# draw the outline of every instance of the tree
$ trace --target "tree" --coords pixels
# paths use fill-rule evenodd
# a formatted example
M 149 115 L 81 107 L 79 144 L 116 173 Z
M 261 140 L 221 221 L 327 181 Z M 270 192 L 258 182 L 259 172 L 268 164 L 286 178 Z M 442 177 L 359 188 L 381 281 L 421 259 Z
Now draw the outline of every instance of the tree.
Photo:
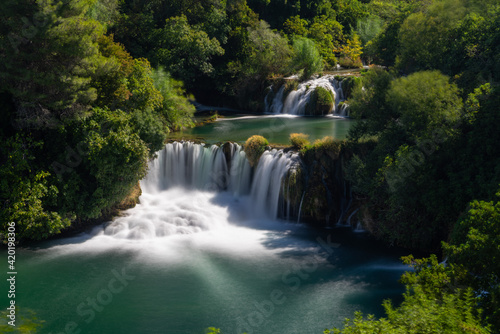
M 0 238 L 3 242 L 7 242 L 8 223 L 15 223 L 16 240 L 27 239 L 41 240 L 59 232 L 70 224 L 69 216 L 63 217 L 56 211 L 52 211 L 49 204 L 54 202 L 59 190 L 53 185 L 48 184 L 47 179 L 51 174 L 45 170 L 37 170 L 33 153 L 41 144 L 33 141 L 29 136 L 24 137 L 19 134 L 4 141 L 0 147 L 0 204 Z
M 361 41 L 358 34 L 354 32 L 351 37 L 348 39 L 346 44 L 335 50 L 340 53 L 342 57 L 340 61 L 340 65 L 346 67 L 362 67 L 362 65 L 360 57 L 362 53 L 362 48 Z
M 306 20 L 299 18 L 301 17 L 297 15 L 287 19 L 283 24 L 283 30 L 287 35 L 291 37 L 296 36 L 300 36 L 305 37 L 308 33 L 308 23 Z
M 186 16 L 181 16 L 168 18 L 165 23 L 164 27 L 156 30 L 153 37 L 156 45 L 154 52 L 152 54 L 152 61 L 167 68 L 174 76 L 183 80 L 188 84 L 192 84 L 197 75 L 214 75 L 214 68 L 211 62 L 212 57 L 224 54 L 224 50 L 217 39 L 208 37 L 207 33 L 195 26 L 191 26 L 188 22 Z
M 407 135 L 408 140 L 414 142 L 425 139 L 429 139 L 436 130 L 442 131 L 444 136 L 448 136 L 452 134 L 454 128 L 460 120 L 463 104 L 460 98 L 458 89 L 456 85 L 449 83 L 450 79 L 446 76 L 437 71 L 428 71 L 415 73 L 407 77 L 398 78 L 391 83 L 388 91 L 386 97 L 388 107 L 397 115 L 397 127 L 402 128 Z
M 356 31 L 359 36 L 361 41 L 364 46 L 370 41 L 376 37 L 380 32 L 382 30 L 383 22 L 381 18 L 377 16 L 369 16 L 357 21 Z
M 482 300 L 482 304 L 485 309 L 488 320 L 498 329 L 500 329 L 500 250 L 500 190 L 496 195 L 496 200 L 488 202 L 475 200 L 470 203 L 467 214 L 461 219 L 455 227 L 450 244 L 444 244 L 446 252 L 449 256 L 451 262 L 465 267 L 469 271 L 468 283 L 472 285 L 480 296 Z
M 435 2 L 424 12 L 418 12 L 411 15 L 405 20 L 401 26 L 399 33 L 399 41 L 400 47 L 398 57 L 396 62 L 396 66 L 407 73 L 420 70 L 441 69 L 445 66 L 445 60 L 450 48 L 449 41 L 455 38 L 452 34 L 453 29 L 464 16 L 465 9 L 461 0 L 444 0 Z
M 360 312 L 357 312 L 354 319 L 347 319 L 343 329 L 335 328 L 331 330 L 325 330 L 325 334 L 399 333 L 410 333 L 414 334 L 423 333 L 491 333 L 488 327 L 483 327 L 478 312 L 475 308 L 476 301 L 470 289 L 464 289 L 454 286 L 456 276 L 461 271 L 437 263 L 437 259 L 434 255 L 427 259 L 415 260 L 410 256 L 405 259 L 406 264 L 412 264 L 416 272 L 408 272 L 403 275 L 402 282 L 406 284 L 406 290 L 403 301 L 400 306 L 394 307 L 390 301 L 384 301 L 383 305 L 388 317 L 376 320 L 371 315 L 365 320 Z
M 32 2 L 27 0 L 2 2 L 2 14 L 8 18 L 0 23 L 0 33 L 8 38 L 0 39 L 0 76 L 7 91 L 12 94 L 17 104 L 17 114 L 19 125 L 40 127 L 56 118 L 71 118 L 84 112 L 97 97 L 95 88 L 90 86 L 92 75 L 102 66 L 103 58 L 99 51 L 98 40 L 105 30 L 99 22 L 88 17 L 89 2 L 84 0 L 74 0 L 67 2 Z
M 343 26 L 335 20 L 327 17 L 323 15 L 315 17 L 310 27 L 308 37 L 313 40 L 314 40 L 319 50 L 321 55 L 330 68 L 331 67 L 335 66 L 337 62 L 334 51 L 342 42 L 344 38 L 343 33 Z
M 315 44 L 312 40 L 305 38 L 297 38 L 293 40 L 294 55 L 291 62 L 291 66 L 294 71 L 302 71 L 303 78 L 309 78 L 313 74 L 322 71 L 324 66 L 323 60 Z
M 161 94 L 163 98 L 162 103 L 157 112 L 166 121 L 167 125 L 170 129 L 177 130 L 181 128 L 194 126 L 192 118 L 194 114 L 195 110 L 194 106 L 189 102 L 188 98 L 194 99 L 186 95 L 182 82 L 175 80 L 161 67 L 153 71 L 152 76 L 155 87 Z
M 376 140 L 371 150 L 348 163 L 348 178 L 359 183 L 355 186 L 361 194 L 370 196 L 369 205 L 373 207 L 373 233 L 379 237 L 404 246 L 432 250 L 436 250 L 441 239 L 446 238 L 459 206 L 448 215 L 434 203 L 443 203 L 439 199 L 445 192 L 443 170 L 450 160 L 446 158 L 448 149 L 452 148 L 459 134 L 463 110 L 458 88 L 449 82 L 448 77 L 436 71 L 417 72 L 407 77 L 393 79 L 393 74 L 381 70 L 368 72 L 361 85 L 356 88 L 350 101 L 352 114 L 362 120 L 350 130 L 349 137 L 354 140 L 365 139 L 376 136 Z
M 92 115 L 81 120 L 75 120 L 46 139 L 45 146 L 60 149 L 47 151 L 51 154 L 46 158 L 54 173 L 51 181 L 58 186 L 57 208 L 59 213 L 76 215 L 79 219 L 97 218 L 127 196 L 140 179 L 146 175 L 148 158 L 150 154 L 146 143 L 140 138 L 140 134 L 147 138 L 131 121 L 132 114 L 119 110 L 114 110 L 94 108 Z

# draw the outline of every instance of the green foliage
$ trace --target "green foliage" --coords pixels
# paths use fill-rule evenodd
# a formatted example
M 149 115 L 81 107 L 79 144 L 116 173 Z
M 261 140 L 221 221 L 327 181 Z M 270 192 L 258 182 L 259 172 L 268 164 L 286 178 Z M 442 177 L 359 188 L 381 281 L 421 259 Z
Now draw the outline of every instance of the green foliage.
M 342 88 L 344 95 L 349 100 L 353 91 L 356 86 L 360 86 L 362 78 L 358 76 L 350 76 L 348 77 L 341 77 L 342 84 Z
M 486 316 L 496 329 L 500 329 L 500 321 L 498 320 L 500 316 L 500 267 L 499 263 L 500 259 L 500 192 L 497 192 L 495 201 L 474 201 L 469 204 L 468 212 L 458 223 L 455 227 L 450 244 L 445 244 L 444 247 L 452 262 L 464 266 L 470 274 L 468 278 L 468 283 L 475 288 L 477 292 L 481 297 L 483 306 L 486 312 Z
M 302 78 L 309 78 L 313 74 L 322 71 L 324 66 L 322 58 L 315 44 L 312 40 L 305 38 L 297 38 L 293 40 L 294 55 L 291 62 L 291 66 L 293 71 L 302 71 Z
M 2 13 L 9 20 L 2 20 L 0 30 L 6 38 L 0 39 L 0 77 L 6 90 L 11 93 L 18 104 L 17 112 L 20 126 L 40 127 L 55 118 L 70 118 L 81 114 L 97 98 L 95 89 L 90 84 L 93 74 L 101 68 L 104 60 L 99 51 L 98 40 L 105 30 L 101 24 L 87 16 L 88 2 L 81 0 L 72 0 L 67 6 L 60 2 L 39 2 L 35 4 L 25 0 L 2 2 Z
M 357 25 L 357 21 L 367 16 L 366 7 L 360 1 L 356 0 L 340 0 L 335 3 L 334 9 L 336 10 L 337 14 L 336 16 L 342 26 L 346 29 L 344 32 L 346 35 L 350 35 Z
M 320 53 L 329 68 L 337 64 L 337 59 L 335 56 L 335 51 L 344 39 L 343 32 L 343 26 L 335 20 L 327 17 L 323 15 L 315 17 L 310 27 L 308 37 L 314 41 Z
M 101 36 L 98 41 L 100 53 L 107 59 L 105 63 L 100 70 L 96 72 L 93 76 L 91 85 L 96 89 L 97 98 L 94 104 L 100 107 L 108 106 L 112 108 L 124 107 L 126 102 L 131 96 L 128 79 L 134 70 L 133 68 L 135 62 L 133 58 L 125 49 L 121 44 L 114 42 L 113 36 Z
M 187 95 L 182 82 L 174 79 L 161 67 L 151 72 L 155 87 L 160 93 L 163 99 L 161 106 L 157 110 L 170 129 L 176 130 L 181 128 L 194 126 L 192 118 L 194 114 L 195 110 L 194 106 L 188 100 L 193 98 Z
M 59 191 L 54 185 L 49 185 L 47 179 L 51 174 L 46 171 L 36 169 L 33 152 L 42 144 L 33 141 L 29 136 L 24 137 L 18 134 L 14 137 L 5 140 L 0 147 L 0 158 L 2 163 L 0 167 L 0 203 L 2 203 L 0 212 L 1 230 L 1 238 L 3 242 L 7 241 L 8 222 L 15 222 L 16 240 L 31 239 L 37 240 L 44 239 L 53 234 L 59 233 L 63 228 L 68 226 L 70 221 L 67 217 L 63 217 L 58 213 L 47 208 L 47 204 L 53 203 Z
M 146 109 L 159 109 L 162 103 L 162 95 L 155 87 L 152 75 L 152 69 L 149 63 L 146 59 L 134 59 L 131 73 L 127 79 L 127 85 L 130 92 L 130 97 L 125 101 L 123 105 L 118 105 L 128 112 L 135 109 L 145 110 Z
M 90 6 L 87 15 L 93 19 L 99 21 L 107 27 L 111 27 L 118 18 L 119 16 L 119 0 L 94 0 Z
M 83 219 L 99 217 L 105 211 L 125 198 L 141 178 L 145 177 L 149 152 L 146 143 L 142 141 L 130 121 L 132 115 L 119 110 L 113 111 L 95 108 L 91 116 L 81 121 L 75 121 L 65 127 L 57 139 L 66 141 L 71 150 L 61 148 L 51 165 L 58 177 L 55 181 L 59 186 L 60 194 L 57 205 L 60 212 L 74 213 L 78 217 Z M 68 164 L 68 153 L 73 154 L 73 162 Z
M 448 41 L 451 36 L 453 29 L 464 15 L 465 11 L 462 0 L 442 0 L 433 2 L 428 8 L 426 12 L 418 12 L 411 15 L 405 20 L 401 26 L 399 33 L 399 39 L 400 47 L 396 65 L 405 71 L 410 72 L 435 68 L 441 68 L 444 64 L 446 55 L 449 51 Z
M 5 310 L 0 312 L 0 331 L 3 333 L 31 334 L 36 333 L 42 328 L 45 321 L 38 318 L 36 314 L 33 310 L 25 308 L 20 308 L 16 306 L 16 326 L 12 326 L 8 324 L 9 318 L 7 317 L 11 311 Z
M 377 143 L 372 151 L 349 162 L 347 170 L 352 173 L 348 178 L 359 182 L 355 187 L 359 192 L 370 196 L 370 203 L 375 207 L 376 227 L 373 231 L 378 236 L 402 245 L 434 250 L 449 232 L 449 226 L 458 213 L 452 211 L 445 214 L 436 203 L 447 192 L 440 182 L 429 181 L 444 178 L 439 171 L 448 159 L 444 157 L 447 151 L 444 147 L 450 147 L 458 138 L 459 128 L 462 115 L 462 104 L 457 87 L 449 82 L 449 78 L 435 71 L 418 72 L 406 77 L 394 79 L 392 73 L 380 71 L 370 71 L 363 79 L 363 87 L 356 87 L 350 100 L 351 115 L 363 119 L 350 130 L 349 138 L 356 140 L 377 136 Z
M 167 136 L 168 130 L 162 123 L 162 119 L 150 109 L 146 109 L 142 110 L 136 109 L 131 114 L 130 122 L 141 139 L 147 146 L 151 156 L 152 155 L 163 148 Z
M 195 26 L 189 24 L 186 16 L 182 15 L 181 16 L 168 18 L 165 23 L 164 27 L 156 30 L 153 37 L 154 39 L 155 49 L 152 60 L 165 67 L 175 76 L 182 79 L 186 82 L 192 83 L 199 74 L 206 75 L 210 75 L 214 73 L 214 68 L 211 62 L 213 56 L 224 55 L 224 50 L 217 39 L 209 37 L 206 32 Z
M 334 19 L 325 15 L 314 17 L 309 27 L 309 23 L 298 16 L 289 18 L 284 24 L 284 31 L 289 37 L 292 40 L 300 37 L 305 38 L 309 38 L 314 41 L 320 53 L 328 67 L 333 67 L 337 62 L 334 51 L 340 44 L 343 39 L 342 25 Z
M 362 63 L 360 57 L 362 53 L 362 46 L 360 38 L 358 34 L 354 32 L 351 37 L 347 41 L 347 43 L 335 50 L 340 53 L 341 57 L 339 64 L 343 67 L 354 68 L 358 67 L 362 67 Z
M 433 256 L 428 259 L 415 260 L 411 257 L 406 259 L 406 263 L 414 266 L 416 272 L 408 272 L 404 275 L 402 280 L 406 285 L 407 290 L 404 296 L 404 300 L 400 306 L 394 307 L 390 301 L 385 301 L 383 305 L 387 314 L 386 318 L 375 320 L 373 315 L 364 320 L 362 314 L 357 312 L 354 319 L 347 319 L 343 329 L 324 330 L 324 334 L 386 333 L 491 333 L 488 327 L 483 327 L 475 307 L 477 301 L 470 289 L 462 289 L 450 286 L 455 274 L 453 268 L 447 268 L 437 263 L 437 257 Z
M 356 31 L 360 38 L 362 45 L 366 45 L 370 41 L 374 39 L 382 30 L 383 22 L 381 18 L 377 16 L 369 16 L 357 21 Z
M 351 98 L 349 99 L 350 111 L 350 115 L 355 118 L 365 120 L 356 124 L 350 130 L 348 135 L 350 139 L 357 140 L 364 136 L 372 136 L 378 134 L 380 130 L 390 125 L 390 121 L 393 117 L 392 112 L 386 105 L 385 100 L 385 95 L 394 76 L 391 72 L 385 71 L 381 69 L 372 69 L 356 84 L 353 90 Z
M 340 153 L 342 146 L 342 141 L 337 140 L 330 136 L 325 136 L 324 138 L 315 140 L 313 144 L 304 146 L 301 151 L 301 155 L 304 160 L 308 163 L 312 163 L 316 159 L 321 159 L 323 156 L 328 157 L 332 160 L 336 160 Z
M 402 18 L 396 18 L 395 20 L 388 22 L 382 30 L 372 39 L 365 45 L 364 52 L 364 56 L 368 58 L 372 62 L 379 65 L 388 66 L 394 66 L 398 52 L 400 46 L 398 36 L 402 22 Z
M 214 327 L 210 327 L 208 328 L 207 328 L 205 333 L 208 334 L 221 334 L 220 329 Z
M 290 142 L 295 149 L 299 149 L 299 150 L 310 144 L 308 137 L 310 136 L 302 133 L 291 133 L 290 136 Z
M 291 50 L 288 45 L 287 40 L 277 33 L 272 31 L 267 23 L 261 20 L 255 28 L 248 28 L 249 48 L 249 55 L 246 61 L 242 65 L 241 72 L 248 77 L 257 76 L 262 79 L 278 74 L 283 73 L 288 66 L 290 60 Z
M 305 37 L 308 33 L 308 23 L 305 19 L 301 19 L 299 15 L 288 18 L 283 24 L 283 30 L 287 35 L 292 36 L 300 36 Z
M 269 143 L 263 136 L 255 135 L 247 139 L 244 146 L 244 151 L 249 162 L 252 167 L 257 165 L 259 160 L 261 156 L 264 152 Z
M 416 141 L 426 138 L 430 138 L 432 134 L 438 129 L 445 133 L 442 135 L 449 136 L 453 132 L 453 128 L 460 119 L 462 110 L 462 102 L 459 96 L 458 88 L 453 84 L 449 84 L 449 78 L 436 71 L 429 72 L 419 72 L 406 77 L 397 79 L 392 82 L 386 95 L 387 104 L 396 116 L 398 121 L 398 127 L 403 128 L 409 140 Z

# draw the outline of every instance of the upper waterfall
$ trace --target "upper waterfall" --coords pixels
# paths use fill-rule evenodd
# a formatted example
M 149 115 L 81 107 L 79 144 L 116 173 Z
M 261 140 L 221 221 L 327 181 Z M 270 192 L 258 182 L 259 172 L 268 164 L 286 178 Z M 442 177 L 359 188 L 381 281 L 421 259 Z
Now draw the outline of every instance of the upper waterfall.
M 310 108 L 314 108 L 313 104 L 317 102 L 312 100 L 319 87 L 330 93 L 332 98 L 330 108 L 320 114 L 333 114 L 341 116 L 348 116 L 347 104 L 342 103 L 345 99 L 342 87 L 342 81 L 337 80 L 334 75 L 326 75 L 321 77 L 300 83 L 295 90 L 289 91 L 287 95 L 287 85 L 285 84 L 276 88 L 271 85 L 270 90 L 265 99 L 265 112 L 273 114 L 311 115 L 316 115 L 317 113 L 311 112 Z

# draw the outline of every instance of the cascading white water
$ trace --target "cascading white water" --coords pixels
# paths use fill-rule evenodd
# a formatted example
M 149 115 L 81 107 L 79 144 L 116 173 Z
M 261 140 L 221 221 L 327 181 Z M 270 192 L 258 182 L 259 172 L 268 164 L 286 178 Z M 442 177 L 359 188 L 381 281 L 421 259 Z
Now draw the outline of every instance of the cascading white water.
M 284 85 L 280 87 L 278 91 L 274 97 L 271 101 L 268 100 L 269 94 L 266 95 L 265 102 L 266 113 L 277 114 L 281 113 L 283 109 L 283 98 L 285 87 L 285 85 Z M 269 92 L 272 92 L 272 88 L 271 86 L 271 91 Z
M 222 148 L 215 145 L 208 147 L 190 142 L 175 142 L 167 144 L 158 154 L 158 158 L 152 161 L 149 167 L 150 171 L 144 180 L 141 181 L 141 187 L 145 192 L 152 193 L 178 186 L 189 189 L 210 190 L 221 190 L 225 188 L 227 179 L 229 173 L 227 163 Z
M 341 83 L 332 75 L 327 75 L 301 83 L 300 83 L 297 89 L 289 93 L 285 100 L 283 100 L 285 86 L 280 87 L 273 99 L 270 101 L 269 95 L 272 91 L 266 97 L 265 104 L 267 113 L 275 114 L 279 114 L 306 115 L 306 107 L 310 100 L 311 95 L 317 87 L 321 87 L 331 92 L 335 101 L 332 109 L 330 113 L 343 116 L 347 116 L 347 104 L 344 103 L 339 109 L 339 103 L 345 99 L 343 92 Z
M 254 180 L 251 191 L 253 206 L 253 211 L 260 216 L 269 216 L 273 218 L 277 218 L 278 208 L 280 201 L 282 179 L 293 164 L 297 162 L 298 157 L 296 154 L 286 153 L 274 149 L 274 150 L 264 152 L 260 159 L 255 173 Z
M 220 201 L 229 206 L 241 205 L 241 211 L 245 211 L 248 217 L 257 217 L 276 218 L 280 201 L 284 201 L 281 191 L 282 179 L 298 158 L 296 154 L 287 154 L 277 150 L 267 151 L 263 154 L 252 178 L 252 170 L 240 145 L 229 142 L 226 147 L 213 145 L 208 147 L 190 142 L 175 142 L 168 144 L 158 153 L 158 157 L 150 163 L 148 175 L 141 182 L 142 193 L 139 205 L 127 211 L 127 216 L 117 218 L 105 227 L 104 234 L 120 238 L 139 239 L 158 237 L 169 235 L 194 233 L 219 227 L 228 222 L 228 209 L 223 207 L 214 207 L 212 203 Z

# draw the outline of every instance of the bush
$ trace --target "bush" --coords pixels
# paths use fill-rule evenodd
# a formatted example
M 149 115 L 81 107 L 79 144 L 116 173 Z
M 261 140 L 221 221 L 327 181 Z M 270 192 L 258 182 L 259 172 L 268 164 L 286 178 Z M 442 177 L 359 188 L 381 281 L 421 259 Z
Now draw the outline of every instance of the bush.
M 334 139 L 334 138 L 330 136 L 323 137 L 325 138 L 315 140 L 311 148 L 317 152 L 324 153 L 326 153 L 333 157 L 338 157 L 339 154 L 341 149 L 341 144 L 342 142 Z
M 259 135 L 255 135 L 249 138 L 248 138 L 244 146 L 244 151 L 249 162 L 252 167 L 257 165 L 261 155 L 265 152 L 265 147 L 269 145 L 269 142 L 263 137 Z
M 354 319 L 346 319 L 343 329 L 324 330 L 325 334 L 385 333 L 471 333 L 484 334 L 491 333 L 489 327 L 483 327 L 476 307 L 477 300 L 470 289 L 464 289 L 454 285 L 455 277 L 461 274 L 460 270 L 452 266 L 446 266 L 438 264 L 436 256 L 431 254 L 431 258 L 414 260 L 412 256 L 404 258 L 405 264 L 411 264 L 414 268 L 415 272 L 406 272 L 403 276 L 401 281 L 406 284 L 406 291 L 403 296 L 404 300 L 399 307 L 394 307 L 391 302 L 386 300 L 383 304 L 387 317 L 376 320 L 373 315 L 364 319 L 361 313 L 357 312 Z
M 341 83 L 342 88 L 344 93 L 344 98 L 349 99 L 356 85 L 361 85 L 361 77 L 354 76 L 350 76 L 344 78 Z
M 342 147 L 343 143 L 342 141 L 336 140 L 330 136 L 323 137 L 325 138 L 315 140 L 312 145 L 308 145 L 302 148 L 300 153 L 303 160 L 307 163 L 311 163 L 315 160 L 321 160 L 327 164 L 338 158 Z
M 290 135 L 290 142 L 294 148 L 299 149 L 301 149 L 310 144 L 308 137 L 310 136 L 302 133 L 293 133 L 291 134 Z
M 302 75 L 303 79 L 309 78 L 312 74 L 317 73 L 322 71 L 324 66 L 323 58 L 321 56 L 315 44 L 312 40 L 305 38 L 297 38 L 293 41 L 294 55 L 292 62 L 292 71 L 303 71 Z
M 359 59 L 352 60 L 351 58 L 347 57 L 343 57 L 339 58 L 339 65 L 344 68 L 362 68 L 363 66 L 361 59 L 357 58 Z

